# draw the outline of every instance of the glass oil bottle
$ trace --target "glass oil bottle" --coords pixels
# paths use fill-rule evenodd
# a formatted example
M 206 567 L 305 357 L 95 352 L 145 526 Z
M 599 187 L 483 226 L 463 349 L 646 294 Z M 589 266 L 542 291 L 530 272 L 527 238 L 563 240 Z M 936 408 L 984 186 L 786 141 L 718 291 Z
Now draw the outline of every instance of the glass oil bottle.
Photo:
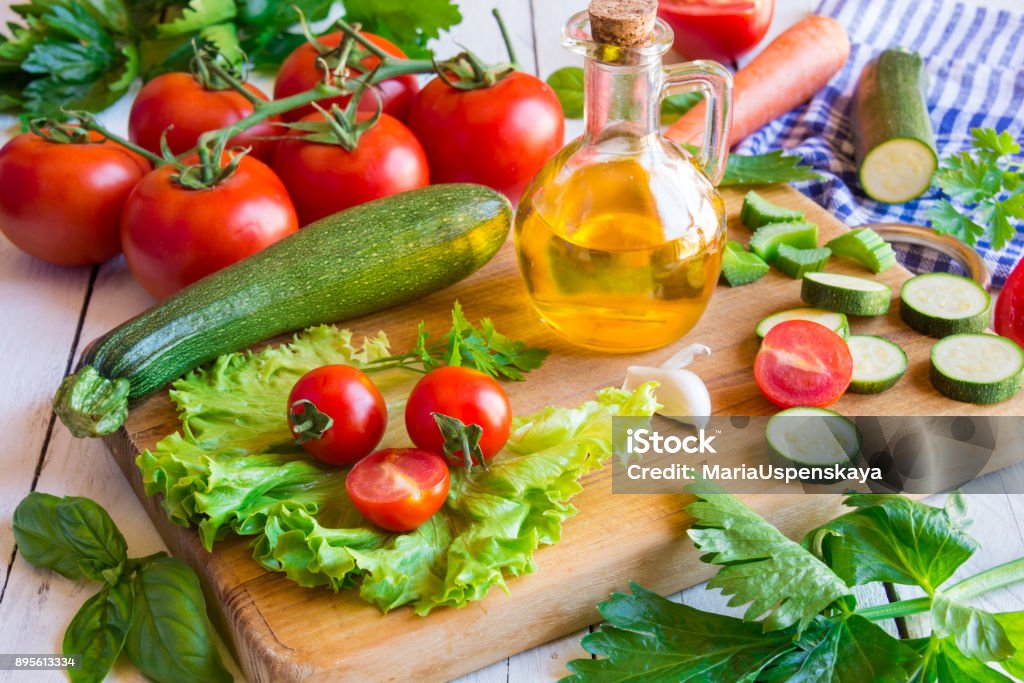
M 532 303 L 543 320 L 573 343 L 605 352 L 626 353 L 653 349 L 675 341 L 695 326 L 705 310 L 718 279 L 726 236 L 725 207 L 715 188 L 724 171 L 731 86 L 729 71 L 715 62 L 695 62 L 663 67 L 660 59 L 673 42 L 671 29 L 651 13 L 644 36 L 634 14 L 614 16 L 624 6 L 653 4 L 642 0 L 593 0 L 590 9 L 573 16 L 564 28 L 564 46 L 585 56 L 585 132 L 549 161 L 526 190 L 516 212 L 515 239 L 518 260 Z M 708 123 L 702 148 L 696 156 L 660 135 L 660 100 L 673 93 L 697 89 L 706 95 Z

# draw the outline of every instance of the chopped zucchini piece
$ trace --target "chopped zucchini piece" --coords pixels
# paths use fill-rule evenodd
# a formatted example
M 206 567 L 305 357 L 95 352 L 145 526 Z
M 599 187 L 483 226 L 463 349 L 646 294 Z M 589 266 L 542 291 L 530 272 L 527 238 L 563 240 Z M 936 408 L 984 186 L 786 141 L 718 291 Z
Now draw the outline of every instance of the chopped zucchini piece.
M 827 467 L 832 465 L 849 466 L 861 451 L 862 437 L 856 425 L 850 420 L 830 410 L 810 407 L 796 407 L 779 412 L 769 420 L 766 430 L 766 438 L 772 458 L 784 466 L 811 467 Z
M 756 333 L 759 338 L 763 339 L 772 328 L 779 323 L 791 320 L 805 320 L 818 323 L 835 332 L 845 339 L 849 333 L 848 319 L 844 314 L 817 308 L 802 307 L 780 311 L 764 318 L 756 325 Z
M 958 401 L 977 404 L 994 404 L 1016 396 L 1020 390 L 1024 373 L 1024 350 L 1010 339 L 990 334 L 958 334 L 945 337 L 934 344 L 931 351 L 931 364 L 930 377 L 934 387 L 945 396 Z
M 800 279 L 808 272 L 815 272 L 823 270 L 832 253 L 828 247 L 809 249 L 798 249 L 785 244 L 779 244 L 775 265 L 780 271 L 795 279 Z
M 880 393 L 894 386 L 907 369 L 908 361 L 906 353 L 896 344 L 882 337 L 866 335 L 852 335 L 847 340 L 853 361 L 853 374 L 848 390 L 854 393 L 867 394 Z
M 802 281 L 801 298 L 810 305 L 844 313 L 848 315 L 869 316 L 883 315 L 888 311 L 892 294 L 891 288 L 883 283 L 857 277 L 834 273 L 812 272 L 806 274 Z
M 753 282 L 764 276 L 769 271 L 769 266 L 757 255 L 747 251 L 742 245 L 735 241 L 729 240 L 723 252 L 721 275 L 731 287 L 742 286 Z
M 786 244 L 795 248 L 816 248 L 818 238 L 818 229 L 815 224 L 798 221 L 767 224 L 758 228 L 753 235 L 750 242 L 750 249 L 768 263 L 774 263 L 779 245 Z
M 895 254 L 890 244 L 870 228 L 857 228 L 829 241 L 827 245 L 835 255 L 853 258 L 875 273 L 883 272 L 896 263 Z
M 985 330 L 991 318 L 991 298 L 988 292 L 972 279 L 949 273 L 928 273 L 913 277 L 905 282 L 901 290 L 900 313 L 901 319 L 914 330 L 930 336 L 940 338 L 955 334 L 979 333 Z
M 741 211 L 740 218 L 744 225 L 753 230 L 767 224 L 784 222 L 803 221 L 805 217 L 804 212 L 787 208 L 771 203 L 754 191 L 749 191 L 745 196 Z

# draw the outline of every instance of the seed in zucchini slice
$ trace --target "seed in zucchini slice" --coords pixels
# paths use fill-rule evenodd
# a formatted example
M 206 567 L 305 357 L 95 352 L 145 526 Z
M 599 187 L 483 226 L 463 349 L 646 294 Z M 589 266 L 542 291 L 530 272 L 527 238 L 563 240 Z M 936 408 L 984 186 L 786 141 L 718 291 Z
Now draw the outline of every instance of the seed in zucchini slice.
M 759 321 L 755 330 L 758 337 L 763 339 L 775 325 L 790 320 L 805 320 L 818 323 L 826 327 L 845 339 L 849 333 L 848 319 L 844 314 L 817 308 L 804 307 L 784 310 L 772 314 Z
M 805 217 L 804 212 L 783 207 L 770 202 L 751 189 L 745 196 L 740 215 L 741 222 L 752 230 L 767 224 L 796 221 L 803 221 Z
M 883 272 L 896 263 L 895 253 L 891 245 L 887 242 L 871 228 L 857 228 L 829 241 L 827 245 L 832 251 L 834 255 L 848 257 L 858 261 L 874 273 Z
M 769 263 L 774 263 L 780 244 L 787 244 L 791 247 L 809 249 L 817 246 L 818 234 L 817 225 L 805 222 L 784 222 L 764 225 L 757 229 L 750 240 L 750 250 Z
M 954 334 L 979 333 L 985 330 L 991 318 L 991 297 L 987 291 L 971 279 L 950 273 L 926 273 L 907 280 L 901 290 L 900 313 L 901 319 L 914 330 L 930 336 L 940 338 Z
M 958 334 L 945 337 L 934 344 L 931 351 L 931 366 L 930 377 L 934 387 L 942 394 L 954 400 L 977 404 L 992 404 L 1004 401 L 1017 395 L 1021 388 L 1024 375 L 1024 350 L 1010 339 L 990 334 Z
M 779 412 L 769 420 L 766 430 L 766 439 L 772 459 L 783 466 L 814 467 L 825 467 L 833 465 L 850 466 L 861 450 L 862 440 L 859 430 L 852 421 L 831 410 L 809 407 L 796 407 Z
M 800 249 L 792 247 L 786 244 L 780 244 L 778 248 L 775 267 L 785 274 L 795 279 L 801 279 L 805 273 L 821 271 L 827 263 L 832 253 L 829 248 Z
M 801 290 L 801 297 L 809 305 L 851 315 L 866 316 L 884 315 L 888 311 L 892 294 L 891 288 L 883 283 L 863 278 L 834 273 L 813 272 L 804 274 Z
M 854 393 L 869 394 L 879 393 L 893 387 L 906 371 L 908 363 L 907 355 L 900 346 L 882 337 L 866 335 L 853 335 L 846 339 L 853 359 L 853 373 L 848 390 Z

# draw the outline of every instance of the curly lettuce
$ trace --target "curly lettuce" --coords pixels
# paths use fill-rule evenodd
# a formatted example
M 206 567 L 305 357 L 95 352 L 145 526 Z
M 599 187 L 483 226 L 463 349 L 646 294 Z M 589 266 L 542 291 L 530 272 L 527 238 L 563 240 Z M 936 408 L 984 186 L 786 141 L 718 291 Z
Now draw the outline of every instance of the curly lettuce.
M 302 586 L 327 586 L 335 590 L 358 587 L 361 596 L 384 611 L 408 604 L 421 616 L 440 606 L 463 606 L 486 595 L 496 585 L 507 591 L 506 578 L 534 571 L 534 551 L 559 540 L 563 522 L 577 512 L 569 500 L 581 490 L 580 477 L 606 463 L 612 454 L 612 416 L 650 416 L 657 406 L 651 384 L 630 392 L 607 388 L 577 408 L 549 408 L 514 421 L 511 439 L 485 470 L 453 468 L 450 494 L 441 510 L 414 532 L 388 533 L 366 522 L 348 500 L 344 485 L 346 471 L 313 461 L 290 437 L 285 410 L 289 389 L 306 371 L 325 364 L 344 363 L 362 367 L 389 354 L 384 333 L 356 344 L 349 331 L 321 325 L 296 336 L 291 343 L 254 352 L 227 354 L 208 367 L 196 370 L 174 384 L 171 396 L 180 413 L 183 428 L 137 457 L 148 495 L 162 494 L 162 504 L 173 523 L 196 527 L 207 550 L 228 533 L 252 537 L 253 558 L 269 571 L 282 572 Z M 397 368 L 373 374 L 389 406 L 390 425 L 382 446 L 409 446 L 403 427 L 404 400 L 419 375 Z

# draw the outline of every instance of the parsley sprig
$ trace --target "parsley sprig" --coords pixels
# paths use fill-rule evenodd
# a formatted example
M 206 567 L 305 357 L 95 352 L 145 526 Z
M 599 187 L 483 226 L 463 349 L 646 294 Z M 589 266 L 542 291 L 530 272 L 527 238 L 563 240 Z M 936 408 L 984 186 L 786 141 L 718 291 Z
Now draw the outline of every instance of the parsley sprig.
M 957 153 L 946 159 L 935 174 L 935 183 L 949 198 L 940 199 L 927 213 L 935 231 L 952 235 L 972 246 L 980 239 L 987 238 L 993 249 L 1000 250 L 1012 240 L 1019 226 L 1014 221 L 1024 221 L 1024 161 L 1012 158 L 1021 153 L 1021 147 L 1006 130 L 1000 133 L 992 129 L 975 128 L 971 131 L 972 149 Z
M 687 488 L 698 497 L 686 510 L 697 520 L 688 533 L 707 561 L 723 567 L 708 585 L 732 596 L 729 606 L 750 604 L 743 618 L 715 614 L 670 601 L 633 583 L 629 594 L 616 593 L 598 608 L 607 623 L 581 641 L 586 651 L 601 658 L 570 661 L 568 681 L 575 683 L 635 680 L 847 683 L 855 681 L 934 683 L 952 681 L 1013 681 L 988 663 L 994 663 L 1017 678 L 1024 674 L 1024 611 L 991 613 L 970 605 L 970 600 L 990 590 L 1024 581 L 1024 557 L 953 583 L 950 578 L 978 547 L 966 532 L 963 499 L 954 492 L 942 510 L 896 495 L 849 495 L 845 503 L 854 509 L 811 532 L 797 545 L 745 505 L 710 482 L 702 482 Z M 877 606 L 858 607 L 851 587 L 881 581 L 920 587 L 925 596 Z M 876 622 L 917 613 L 930 613 L 933 633 L 924 638 L 902 639 L 889 634 Z
M 407 353 L 380 358 L 364 370 L 374 371 L 398 367 L 421 372 L 427 372 L 443 365 L 462 366 L 476 369 L 494 378 L 504 378 L 517 381 L 524 379 L 523 374 L 539 368 L 549 353 L 547 349 L 528 347 L 523 341 L 511 339 L 497 331 L 489 318 L 483 319 L 475 326 L 466 319 L 459 302 L 455 302 L 452 312 L 452 326 L 444 337 L 433 341 L 423 322 L 419 324 L 417 340 L 413 349 Z

